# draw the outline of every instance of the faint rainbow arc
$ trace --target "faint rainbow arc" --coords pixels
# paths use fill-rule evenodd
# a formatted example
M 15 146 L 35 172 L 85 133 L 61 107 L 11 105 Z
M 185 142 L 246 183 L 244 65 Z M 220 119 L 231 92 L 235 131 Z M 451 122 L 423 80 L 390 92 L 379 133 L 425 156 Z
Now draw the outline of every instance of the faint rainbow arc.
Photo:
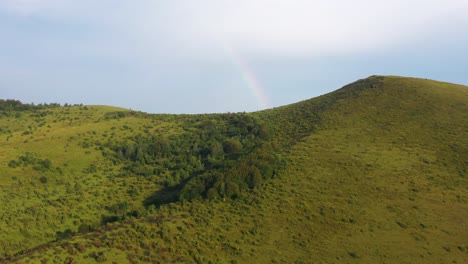
M 268 108 L 272 105 L 269 98 L 264 87 L 260 81 L 256 76 L 254 72 L 248 64 L 239 54 L 235 52 L 233 48 L 229 46 L 226 46 L 226 49 L 229 56 L 230 60 L 240 73 L 243 80 L 251 92 L 262 109 Z

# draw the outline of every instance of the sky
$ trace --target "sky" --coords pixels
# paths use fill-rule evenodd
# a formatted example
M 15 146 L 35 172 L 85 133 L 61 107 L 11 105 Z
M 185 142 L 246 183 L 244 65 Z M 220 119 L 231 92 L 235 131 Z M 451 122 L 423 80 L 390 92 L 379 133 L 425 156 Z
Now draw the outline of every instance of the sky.
M 118 106 L 151 113 L 201 113 L 250 112 L 285 105 L 331 92 L 353 81 L 373 75 L 397 75 L 427 78 L 468 85 L 468 0 L 186 0 L 0 0 L 0 98 L 21 100 L 26 103 L 59 103 Z

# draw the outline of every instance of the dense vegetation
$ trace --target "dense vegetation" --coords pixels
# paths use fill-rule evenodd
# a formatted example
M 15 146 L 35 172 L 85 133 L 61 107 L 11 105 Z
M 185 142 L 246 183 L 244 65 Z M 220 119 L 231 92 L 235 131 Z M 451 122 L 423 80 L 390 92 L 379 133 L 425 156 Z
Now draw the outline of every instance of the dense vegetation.
M 243 199 L 244 195 L 277 174 L 283 162 L 270 142 L 271 132 L 269 127 L 251 114 L 226 114 L 186 116 L 164 115 L 150 115 L 145 113 L 92 106 L 34 106 L 7 99 L 6 111 L 15 115 L 4 115 L 5 150 L 15 152 L 5 156 L 8 174 L 3 177 L 8 189 L 21 190 L 18 194 L 4 190 L 6 200 L 2 207 L 10 212 L 2 217 L 6 223 L 1 244 L 5 255 L 29 248 L 40 243 L 69 238 L 75 234 L 87 233 L 102 225 L 142 215 L 150 208 L 176 201 Z M 82 197 L 93 197 L 94 203 L 82 203 Z M 36 225 L 35 233 L 28 231 L 31 225 Z M 13 218 L 25 219 L 13 225 Z M 22 146 L 10 149 L 6 146 Z M 118 193 L 123 190 L 124 196 Z
M 466 262 L 468 258 L 467 229 L 464 219 L 468 216 L 467 189 L 468 132 L 467 87 L 421 79 L 373 76 L 348 85 L 333 93 L 299 103 L 254 113 L 198 115 L 154 115 L 103 106 L 25 106 L 14 100 L 1 100 L 0 131 L 0 252 L 4 262 L 37 263 L 156 262 L 210 263 L 325 262 L 383 262 L 428 263 Z
M 109 141 L 104 144 L 103 155 L 111 158 L 115 164 L 123 164 L 120 176 L 136 175 L 144 177 L 158 175 L 158 183 L 165 187 L 158 192 L 153 198 L 148 200 L 147 204 L 156 203 L 158 206 L 169 201 L 201 199 L 239 198 L 243 190 L 253 189 L 273 176 L 280 167 L 281 161 L 269 142 L 270 132 L 266 125 L 261 123 L 255 118 L 247 114 L 221 114 L 217 115 L 201 115 L 188 118 L 181 125 L 183 132 L 167 137 L 163 135 L 147 133 L 134 135 L 122 141 Z M 157 195 L 161 193 L 166 195 Z

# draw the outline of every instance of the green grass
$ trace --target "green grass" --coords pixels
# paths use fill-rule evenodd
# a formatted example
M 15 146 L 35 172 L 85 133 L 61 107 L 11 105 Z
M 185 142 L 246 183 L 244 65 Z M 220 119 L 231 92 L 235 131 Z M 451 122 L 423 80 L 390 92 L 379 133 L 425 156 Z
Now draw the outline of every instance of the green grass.
M 286 106 L 249 114 L 267 124 L 273 132 L 270 141 L 287 161 L 287 165 L 273 179 L 264 181 L 260 187 L 243 191 L 241 198 L 186 201 L 144 208 L 144 200 L 163 187 L 158 184 L 158 175 L 147 177 L 132 176 L 118 177 L 123 165 L 104 157 L 98 145 L 87 142 L 114 142 L 138 134 L 150 133 L 163 136 L 183 134 L 188 121 L 220 118 L 216 115 L 192 116 L 126 114 L 118 118 L 108 118 L 110 113 L 123 110 L 104 107 L 82 107 L 56 108 L 41 120 L 24 113 L 20 119 L 1 117 L 0 127 L 11 132 L 0 134 L 0 180 L 1 186 L 0 253 L 9 255 L 38 246 L 33 249 L 3 261 L 17 263 L 73 263 L 115 262 L 120 263 L 161 262 L 178 263 L 382 263 L 465 263 L 468 259 L 467 227 L 468 207 L 468 87 L 414 78 L 370 76 L 327 95 Z M 38 158 L 52 160 L 53 170 L 40 172 L 29 167 L 9 168 L 8 163 L 26 152 L 36 153 Z M 98 227 L 103 215 L 112 215 L 108 208 L 125 202 L 127 207 L 138 212 L 138 216 Z M 94 232 L 76 234 L 73 238 L 53 243 L 57 231 L 77 230 L 80 225 L 90 223 L 97 228 Z M 92 173 L 82 172 L 94 163 L 98 171 Z M 47 184 L 39 182 L 40 175 L 48 177 Z M 64 173 L 56 170 L 57 165 Z
M 144 210 L 143 201 L 159 188 L 155 181 L 130 176 L 126 179 L 115 177 L 119 168 L 108 161 L 95 146 L 94 142 L 103 142 L 125 137 L 144 130 L 150 125 L 155 132 L 170 134 L 178 131 L 177 122 L 130 117 L 116 120 L 106 120 L 104 114 L 122 109 L 111 107 L 94 106 L 80 107 L 75 106 L 51 109 L 45 117 L 35 117 L 36 113 L 23 112 L 20 118 L 2 118 L 1 127 L 12 132 L 0 136 L 0 169 L 2 173 L 0 177 L 2 202 L 0 211 L 4 212 L 0 224 L 0 240 L 2 254 L 9 254 L 55 240 L 57 232 L 62 232 L 68 229 L 75 231 L 84 223 L 99 226 L 103 215 L 109 214 L 107 207 L 126 201 L 130 203 L 129 208 Z M 11 160 L 15 160 L 27 152 L 35 153 L 39 159 L 51 159 L 53 169 L 43 172 L 35 170 L 30 166 L 11 168 L 7 166 Z M 94 173 L 83 172 L 92 164 L 98 169 Z M 47 183 L 40 183 L 41 176 L 47 177 Z

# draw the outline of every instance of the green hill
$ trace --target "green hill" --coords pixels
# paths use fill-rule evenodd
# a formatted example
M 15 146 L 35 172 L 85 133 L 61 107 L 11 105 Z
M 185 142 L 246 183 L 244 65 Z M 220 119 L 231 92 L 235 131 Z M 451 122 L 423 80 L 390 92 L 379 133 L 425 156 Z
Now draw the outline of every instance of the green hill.
M 429 263 L 465 263 L 468 259 L 468 171 L 468 88 L 464 86 L 414 78 L 371 76 L 326 95 L 290 105 L 253 113 L 197 115 L 154 115 L 103 106 L 30 106 L 3 100 L 0 105 L 0 241 L 0 253 L 5 263 L 93 263 L 97 262 L 136 263 L 194 263 L 317 263 Z

